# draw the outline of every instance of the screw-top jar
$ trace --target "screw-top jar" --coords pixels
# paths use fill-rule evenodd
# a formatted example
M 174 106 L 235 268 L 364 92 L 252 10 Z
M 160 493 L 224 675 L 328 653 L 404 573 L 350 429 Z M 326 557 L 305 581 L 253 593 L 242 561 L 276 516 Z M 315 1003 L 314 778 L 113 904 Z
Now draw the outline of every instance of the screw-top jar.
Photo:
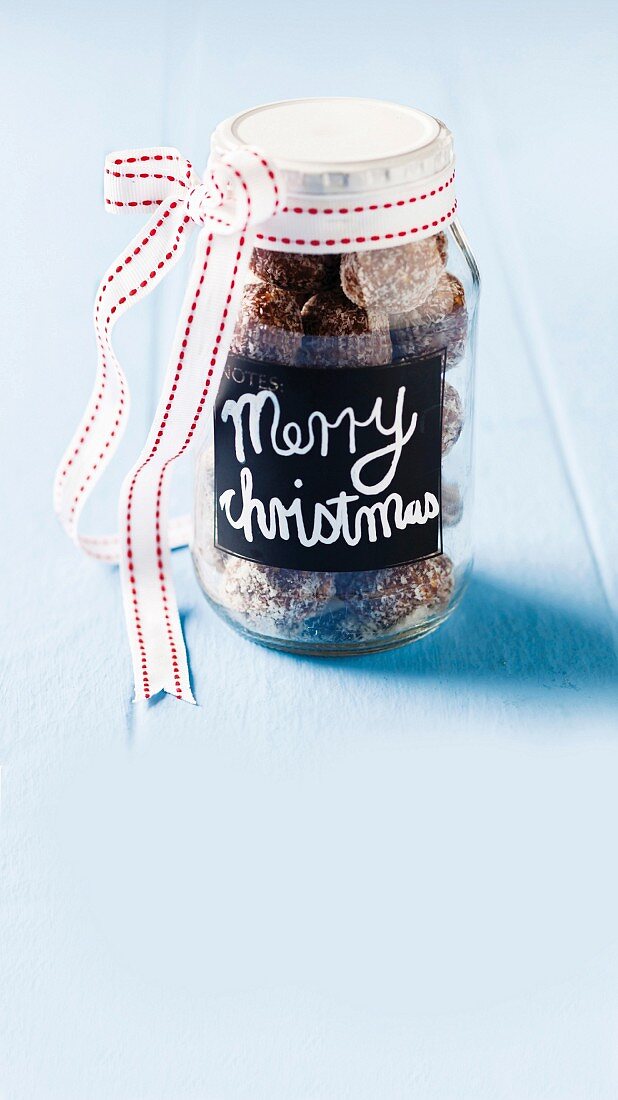
M 232 345 L 218 396 L 213 429 L 199 455 L 196 468 L 193 556 L 198 579 L 209 601 L 232 625 L 257 641 L 289 651 L 320 655 L 370 652 L 403 644 L 437 627 L 454 609 L 464 590 L 471 563 L 472 392 L 479 279 L 477 268 L 455 214 L 452 139 L 444 124 L 422 112 L 368 99 L 286 101 L 243 113 L 219 127 L 212 142 L 219 155 L 242 144 L 260 147 L 278 166 L 286 187 L 282 211 L 256 240 Z

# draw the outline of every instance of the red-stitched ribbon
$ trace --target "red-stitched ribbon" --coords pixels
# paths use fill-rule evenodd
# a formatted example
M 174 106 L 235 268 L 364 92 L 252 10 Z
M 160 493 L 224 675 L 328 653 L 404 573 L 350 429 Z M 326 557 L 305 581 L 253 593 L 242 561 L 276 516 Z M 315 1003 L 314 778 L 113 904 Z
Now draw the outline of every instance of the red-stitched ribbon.
M 227 354 L 253 245 L 300 252 L 341 252 L 388 247 L 418 240 L 441 231 L 456 214 L 453 162 L 434 176 L 411 185 L 387 186 L 371 194 L 336 203 L 327 195 L 285 196 L 278 172 L 259 151 L 245 146 L 211 159 L 202 183 L 187 160 L 172 148 L 142 149 L 110 154 L 105 165 L 105 204 L 111 212 L 154 207 L 152 218 L 107 271 L 97 291 L 94 316 L 98 355 L 97 375 L 90 402 L 57 473 L 54 490 L 56 512 L 69 536 L 88 554 L 105 561 L 120 562 L 124 605 L 133 661 L 137 700 L 146 699 L 163 690 L 193 703 L 186 654 L 170 572 L 170 549 L 188 542 L 191 522 L 185 516 L 168 522 L 168 489 L 173 462 L 193 447 L 215 397 Z M 116 320 L 161 281 L 183 254 L 188 232 L 200 225 L 194 259 L 160 401 L 144 448 L 120 492 L 119 536 L 95 537 L 79 533 L 79 521 L 83 506 L 116 449 L 127 419 L 129 400 L 127 381 L 112 348 L 111 337 Z
M 190 525 L 185 518 L 168 523 L 168 491 L 173 462 L 192 448 L 214 400 L 230 342 L 257 227 L 275 215 L 283 198 L 277 173 L 258 150 L 244 147 L 210 163 L 203 183 L 176 149 L 154 148 L 110 154 L 105 164 L 105 203 L 112 212 L 153 207 L 155 214 L 106 273 L 97 291 L 94 318 L 98 355 L 96 382 L 87 409 L 57 472 L 54 488 L 55 509 L 67 533 L 86 553 L 103 560 L 120 562 L 124 605 L 133 660 L 136 700 L 148 699 L 162 690 L 193 703 L 186 654 L 170 571 L 170 549 L 187 541 Z M 200 226 L 192 268 L 159 404 L 144 449 L 124 482 L 120 498 L 119 536 L 88 537 L 79 533 L 79 520 L 84 504 L 115 451 L 127 420 L 129 397 L 127 382 L 110 342 L 116 320 L 161 281 L 182 255 L 188 234 L 193 225 Z

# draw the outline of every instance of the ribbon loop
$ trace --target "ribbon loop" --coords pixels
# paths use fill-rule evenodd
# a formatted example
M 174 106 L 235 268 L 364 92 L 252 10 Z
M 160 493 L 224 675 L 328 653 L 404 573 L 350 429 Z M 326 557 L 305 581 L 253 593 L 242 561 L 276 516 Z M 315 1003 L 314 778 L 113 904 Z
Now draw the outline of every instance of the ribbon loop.
M 110 153 L 105 159 L 104 200 L 109 212 L 118 213 L 128 209 L 153 207 L 161 204 L 166 198 L 176 195 L 180 197 L 187 192 L 196 179 L 190 163 L 176 149 L 169 147 L 154 147 Z

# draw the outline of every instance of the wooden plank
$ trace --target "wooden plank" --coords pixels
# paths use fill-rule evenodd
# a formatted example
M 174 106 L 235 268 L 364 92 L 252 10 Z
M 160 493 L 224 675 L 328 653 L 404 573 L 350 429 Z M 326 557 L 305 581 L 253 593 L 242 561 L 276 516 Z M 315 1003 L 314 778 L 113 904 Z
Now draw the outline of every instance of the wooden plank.
M 513 12 L 450 4 L 431 10 L 382 4 L 380 24 L 346 2 L 314 5 L 310 19 L 277 1 L 268 12 L 249 4 L 236 11 L 183 3 L 81 13 L 70 5 L 15 24 L 0 48 L 5 104 L 13 120 L 11 158 L 25 169 L 15 201 L 16 235 L 6 241 L 7 258 L 17 260 L 1 303 L 11 414 L 1 433 L 4 514 L 12 517 L 1 551 L 5 586 L 2 679 L 2 920 L 0 1093 L 14 1100 L 153 1100 L 419 1097 L 438 1100 L 615 1097 L 614 1024 L 618 1006 L 614 938 L 618 901 L 614 880 L 616 667 L 608 608 L 607 564 L 613 537 L 601 472 L 614 444 L 594 451 L 594 427 L 612 417 L 601 328 L 593 333 L 592 391 L 581 392 L 579 359 L 568 348 L 589 346 L 590 326 L 570 282 L 557 304 L 549 288 L 564 285 L 563 206 L 553 213 L 514 204 L 544 146 L 516 136 L 520 96 L 540 99 L 543 63 L 550 65 L 556 116 L 574 110 L 581 90 L 568 75 L 598 61 L 599 39 L 582 36 L 584 15 L 552 6 Z M 312 662 L 269 653 L 237 638 L 205 608 L 185 553 L 174 564 L 200 708 L 164 701 L 134 709 L 116 574 L 76 558 L 49 514 L 50 473 L 89 391 L 94 353 L 89 314 L 97 275 L 133 231 L 127 219 L 109 219 L 93 205 L 107 148 L 167 140 L 199 160 L 213 124 L 236 108 L 294 93 L 373 93 L 426 106 L 447 118 L 457 136 L 462 219 L 477 251 L 484 279 L 477 420 L 477 572 L 462 611 L 440 633 L 407 650 L 351 662 Z M 145 407 L 174 318 L 174 286 L 157 303 L 127 319 L 118 343 Z M 118 478 L 140 443 L 145 418 L 138 416 L 118 465 Z M 577 264 L 600 263 L 608 282 L 612 257 L 580 244 Z M 563 389 L 560 422 L 553 415 L 556 364 Z M 512 244 L 524 255 L 517 279 L 507 261 Z M 590 26 L 609 15 L 598 3 L 584 13 Z M 590 490 L 587 514 L 582 508 L 581 480 Z M 114 479 L 103 499 L 113 515 Z M 37 256 L 35 278 L 22 259 Z M 501 236 L 503 202 L 510 235 Z
M 614 150 L 607 142 L 607 121 L 598 104 L 610 101 L 615 85 L 616 26 L 613 20 L 602 35 L 584 10 L 572 10 L 550 49 L 545 36 L 533 43 L 527 61 L 525 81 L 519 81 L 513 96 L 514 74 L 518 62 L 506 46 L 488 53 L 482 83 L 471 52 L 463 51 L 460 75 L 468 90 L 470 145 L 479 189 L 494 231 L 495 245 L 516 310 L 516 318 L 547 412 L 547 417 L 615 630 L 618 619 L 618 517 L 610 471 L 618 467 L 618 396 L 608 380 L 614 367 L 618 327 L 612 304 L 614 281 L 608 243 L 617 236 L 618 220 L 609 183 L 615 162 Z M 496 88 L 490 104 L 484 91 L 486 79 Z M 546 35 L 550 33 L 549 16 L 540 12 Z

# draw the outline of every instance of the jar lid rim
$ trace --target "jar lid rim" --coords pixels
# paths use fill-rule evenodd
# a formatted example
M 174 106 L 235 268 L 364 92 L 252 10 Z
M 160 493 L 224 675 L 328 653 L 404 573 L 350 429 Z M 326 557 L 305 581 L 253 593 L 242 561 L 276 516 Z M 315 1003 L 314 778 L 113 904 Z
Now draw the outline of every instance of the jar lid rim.
M 213 133 L 212 150 L 219 155 L 247 144 L 257 146 L 273 159 L 286 177 L 289 192 L 301 194 L 361 192 L 380 186 L 419 181 L 447 168 L 453 163 L 452 135 L 441 121 L 418 109 L 376 99 L 348 97 L 315 97 L 269 103 L 243 111 L 222 122 Z

